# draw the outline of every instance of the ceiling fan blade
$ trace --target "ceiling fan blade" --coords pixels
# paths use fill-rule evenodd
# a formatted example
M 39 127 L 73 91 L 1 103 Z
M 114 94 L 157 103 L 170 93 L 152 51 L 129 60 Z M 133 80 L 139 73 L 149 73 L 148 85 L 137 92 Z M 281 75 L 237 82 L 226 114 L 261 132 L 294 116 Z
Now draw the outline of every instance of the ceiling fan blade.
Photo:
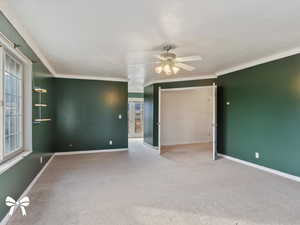
M 202 57 L 200 56 L 189 56 L 185 57 L 177 57 L 176 60 L 178 62 L 185 62 L 194 61 L 198 61 L 202 60 Z
M 161 63 L 158 61 L 156 62 L 152 62 L 138 63 L 129 63 L 128 66 L 135 66 L 150 65 L 157 64 Z
M 192 71 L 196 68 L 195 67 L 182 63 L 175 63 L 175 67 L 176 66 L 188 71 Z
M 160 60 L 164 60 L 164 58 L 160 55 L 155 55 L 154 57 Z

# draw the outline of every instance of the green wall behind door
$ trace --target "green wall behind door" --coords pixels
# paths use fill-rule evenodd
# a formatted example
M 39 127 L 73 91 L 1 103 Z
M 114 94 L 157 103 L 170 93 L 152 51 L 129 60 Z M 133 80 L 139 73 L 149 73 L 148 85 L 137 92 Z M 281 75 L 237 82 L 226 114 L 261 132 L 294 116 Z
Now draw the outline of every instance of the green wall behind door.
M 218 151 L 224 154 L 284 172 L 300 176 L 300 137 L 299 139 L 300 123 L 300 54 L 282 59 L 236 72 L 222 76 L 218 78 L 219 92 L 219 130 Z M 254 152 L 260 152 L 260 158 L 256 160 Z M 230 105 L 225 104 L 230 101 Z
M 128 148 L 128 122 L 127 118 L 128 98 L 128 82 L 105 81 L 70 79 L 63 79 L 59 78 L 55 79 L 56 105 L 56 151 L 98 150 L 116 148 Z M 122 119 L 117 118 L 120 113 L 122 115 Z M 109 140 L 112 140 L 113 145 L 109 145 Z
M 145 142 L 151 145 L 154 145 L 154 128 L 155 124 L 154 115 L 154 103 L 155 99 L 154 92 L 154 85 L 150 85 L 144 88 L 144 142 Z

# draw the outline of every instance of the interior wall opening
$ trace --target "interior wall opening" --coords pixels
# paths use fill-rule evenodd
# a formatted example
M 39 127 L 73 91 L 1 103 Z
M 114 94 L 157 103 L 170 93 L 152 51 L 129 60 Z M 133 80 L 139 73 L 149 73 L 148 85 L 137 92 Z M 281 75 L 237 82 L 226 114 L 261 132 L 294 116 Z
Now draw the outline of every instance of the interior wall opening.
M 161 154 L 168 153 L 189 153 L 196 154 L 200 153 L 204 158 L 213 159 L 214 151 L 215 129 L 214 125 L 215 115 L 215 86 L 201 86 L 203 87 L 182 88 L 160 89 L 159 120 L 159 146 Z

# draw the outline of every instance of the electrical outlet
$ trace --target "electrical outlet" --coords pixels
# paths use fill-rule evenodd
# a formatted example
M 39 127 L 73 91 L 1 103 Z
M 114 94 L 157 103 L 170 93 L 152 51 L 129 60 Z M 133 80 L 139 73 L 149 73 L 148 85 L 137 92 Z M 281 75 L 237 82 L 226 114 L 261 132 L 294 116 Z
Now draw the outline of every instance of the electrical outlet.
M 122 119 L 122 115 L 120 114 L 118 115 L 118 119 L 122 120 L 120 119 Z
M 40 164 L 44 163 L 43 162 L 43 156 L 40 156 Z
M 255 152 L 255 158 L 259 159 L 260 157 L 259 153 L 257 152 Z
M 112 145 L 112 140 L 109 140 L 109 145 Z

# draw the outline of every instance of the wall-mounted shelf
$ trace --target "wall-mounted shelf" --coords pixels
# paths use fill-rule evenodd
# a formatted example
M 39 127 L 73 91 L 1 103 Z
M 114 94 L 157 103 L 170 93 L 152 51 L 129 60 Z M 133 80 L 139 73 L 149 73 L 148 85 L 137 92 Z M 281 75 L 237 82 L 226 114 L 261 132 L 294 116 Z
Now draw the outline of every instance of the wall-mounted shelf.
M 34 122 L 38 123 L 43 122 L 51 121 L 51 119 L 49 118 L 43 118 L 42 115 L 42 108 L 47 107 L 49 106 L 47 104 L 43 104 L 42 101 L 42 95 L 47 93 L 47 89 L 38 88 L 34 88 L 36 89 L 33 89 L 33 91 L 39 94 L 38 103 L 34 104 L 35 107 L 39 107 L 39 113 L 38 111 L 39 117 L 40 118 L 34 119 Z
M 47 107 L 49 105 L 45 104 L 34 104 L 34 106 L 39 107 Z
M 33 121 L 38 122 L 42 122 L 51 121 L 51 119 L 49 118 L 46 118 L 42 119 L 36 119 Z
M 35 88 L 34 91 L 38 93 L 47 93 L 47 90 L 45 89 L 39 88 Z

